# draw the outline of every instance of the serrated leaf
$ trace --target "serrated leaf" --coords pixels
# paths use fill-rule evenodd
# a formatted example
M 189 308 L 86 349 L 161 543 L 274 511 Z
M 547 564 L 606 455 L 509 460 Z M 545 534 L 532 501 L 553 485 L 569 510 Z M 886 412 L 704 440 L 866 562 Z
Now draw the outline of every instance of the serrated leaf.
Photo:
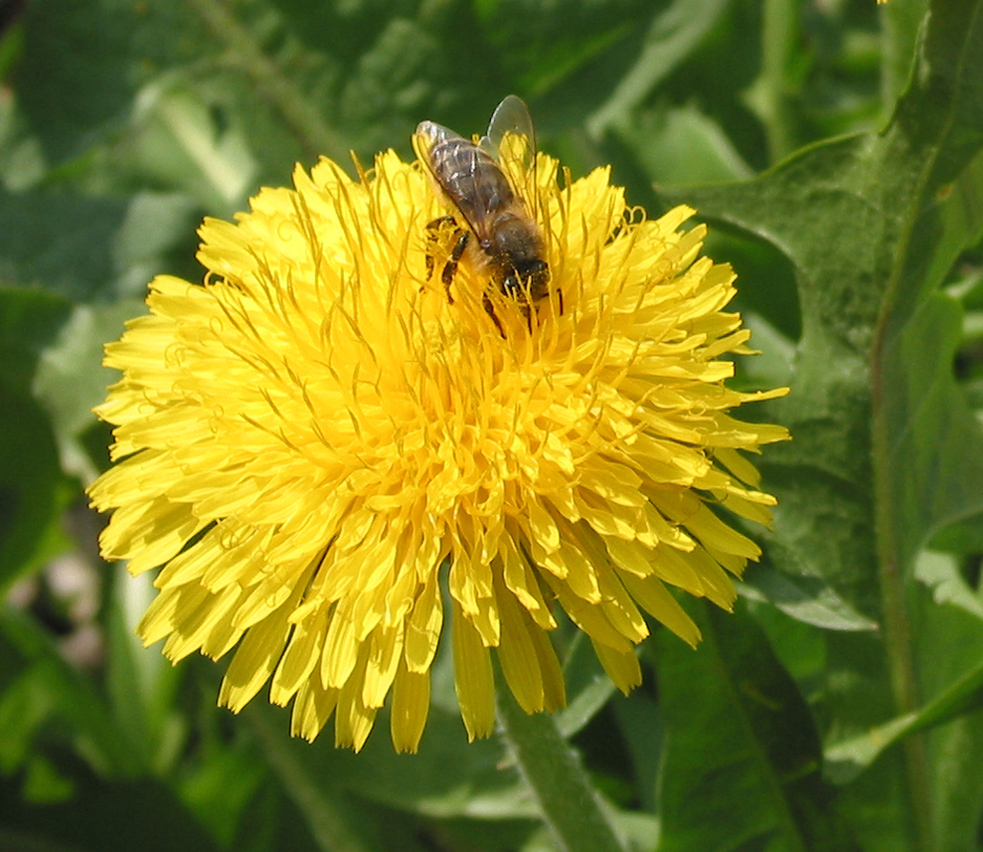
M 941 525 L 981 511 L 983 489 L 983 432 L 954 380 L 951 365 L 959 331 L 959 313 L 952 299 L 935 291 L 961 250 L 977 241 L 981 225 L 978 159 L 983 137 L 983 3 L 963 0 L 932 4 L 919 65 L 889 127 L 883 133 L 824 142 L 799 153 L 749 185 L 695 190 L 685 195 L 703 211 L 773 244 L 789 258 L 795 270 L 803 319 L 791 395 L 767 413 L 790 427 L 794 441 L 765 454 L 765 482 L 780 496 L 771 556 L 779 568 L 803 575 L 816 574 L 833 584 L 849 604 L 883 626 L 882 636 L 837 633 L 828 637 L 828 678 L 825 695 L 837 739 L 919 711 L 914 640 L 905 608 L 915 553 Z M 906 766 L 881 762 L 842 798 L 864 843 L 877 850 L 927 835 L 928 782 L 918 741 L 905 739 Z M 965 669 L 959 683 L 971 682 L 975 672 Z
M 751 184 L 689 190 L 685 196 L 703 211 L 772 243 L 794 263 L 804 319 L 792 395 L 771 407 L 770 415 L 790 426 L 794 441 L 771 451 L 763 462 L 780 497 L 774 556 L 787 571 L 818 571 L 863 612 L 876 613 L 881 604 L 873 595 L 877 547 L 888 546 L 903 565 L 937 525 L 979 509 L 983 434 L 965 405 L 950 373 L 957 325 L 951 302 L 942 296 L 926 297 L 930 282 L 979 228 L 979 215 L 963 203 L 966 193 L 952 191 L 950 184 L 980 146 L 983 134 L 973 97 L 983 79 L 983 70 L 951 61 L 953 46 L 938 44 L 939 57 L 922 88 L 911 91 L 892 129 L 880 137 L 856 137 L 824 143 L 803 151 Z M 933 18 L 936 28 L 961 20 L 957 54 L 979 48 L 978 5 L 965 3 Z M 959 180 L 977 181 L 975 166 Z M 948 203 L 960 206 L 959 215 L 948 215 Z M 885 476 L 875 496 L 876 472 Z M 876 541 L 875 527 L 889 534 Z M 868 428 L 875 417 L 874 439 Z

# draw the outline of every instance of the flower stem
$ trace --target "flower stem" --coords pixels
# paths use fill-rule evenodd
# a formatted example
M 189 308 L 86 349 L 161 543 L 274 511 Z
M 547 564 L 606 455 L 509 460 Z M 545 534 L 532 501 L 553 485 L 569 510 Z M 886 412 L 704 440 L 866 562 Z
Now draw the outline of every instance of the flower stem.
M 762 71 L 747 93 L 747 99 L 762 122 L 767 138 L 769 162 L 773 164 L 794 150 L 795 146 L 789 87 L 790 71 L 797 48 L 800 11 L 797 0 L 765 0 L 763 7 L 762 42 Z
M 900 716 L 917 711 L 922 704 L 915 664 L 915 644 L 907 601 L 909 581 L 905 579 L 913 555 L 904 553 L 898 521 L 903 515 L 897 508 L 908 486 L 891 450 L 892 440 L 891 412 L 884 400 L 889 388 L 901 386 L 900 379 L 893 382 L 886 376 L 887 314 L 882 314 L 873 348 L 871 383 L 872 390 L 871 447 L 878 560 L 878 576 L 882 605 L 884 645 L 896 712 Z M 902 745 L 906 779 L 905 793 L 907 798 L 905 810 L 911 823 L 913 836 L 912 849 L 918 852 L 929 852 L 936 847 L 932 840 L 933 798 L 930 783 L 929 758 L 924 734 L 904 738 Z M 898 249 L 898 257 L 907 249 L 906 245 Z
M 517 704 L 507 688 L 499 692 L 498 713 L 503 736 L 519 768 L 535 795 L 545 820 L 551 828 L 564 852 L 625 852 L 625 847 L 619 840 L 611 823 L 580 762 L 579 757 L 559 733 L 554 717 L 544 713 L 528 715 Z

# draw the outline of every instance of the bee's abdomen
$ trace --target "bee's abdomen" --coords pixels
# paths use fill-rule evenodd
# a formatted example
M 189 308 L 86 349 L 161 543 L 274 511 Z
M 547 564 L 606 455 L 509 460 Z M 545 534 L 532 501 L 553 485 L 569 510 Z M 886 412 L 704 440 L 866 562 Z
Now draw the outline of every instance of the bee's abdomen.
M 524 264 L 541 259 L 542 253 L 542 241 L 535 223 L 527 217 L 521 217 L 510 211 L 504 211 L 495 218 L 489 231 L 490 236 L 484 249 L 507 265 L 521 270 Z

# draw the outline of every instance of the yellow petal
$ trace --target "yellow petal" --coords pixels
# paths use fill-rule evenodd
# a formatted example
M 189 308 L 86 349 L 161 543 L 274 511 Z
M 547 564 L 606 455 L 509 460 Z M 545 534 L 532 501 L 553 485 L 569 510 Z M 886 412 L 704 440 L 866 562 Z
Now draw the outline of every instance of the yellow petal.
M 391 715 L 391 734 L 394 747 L 397 752 L 416 753 L 425 726 L 429 710 L 430 696 L 430 672 L 412 672 L 402 664 L 397 673 L 393 689 L 393 699 Z
M 455 678 L 455 689 L 469 741 L 490 736 L 495 727 L 495 693 L 490 654 L 477 632 L 467 620 L 459 606 L 455 602 L 452 625 Z

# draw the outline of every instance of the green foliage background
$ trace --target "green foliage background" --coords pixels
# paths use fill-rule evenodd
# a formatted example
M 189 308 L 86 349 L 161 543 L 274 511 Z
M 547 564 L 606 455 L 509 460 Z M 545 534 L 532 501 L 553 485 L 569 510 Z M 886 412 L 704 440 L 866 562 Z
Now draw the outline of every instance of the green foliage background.
M 964 852 L 983 848 L 983 559 L 983 0 L 821 0 L 577 0 L 565 4 L 510 0 L 5 0 L 0 15 L 0 593 L 0 850 L 410 850 L 548 850 Z M 107 431 L 89 414 L 114 376 L 100 365 L 101 346 L 142 310 L 146 283 L 159 271 L 197 279 L 195 228 L 203 215 L 231 217 L 261 185 L 286 185 L 294 165 L 393 148 L 409 157 L 412 128 L 426 117 L 468 133 L 482 130 L 494 106 L 510 91 L 528 100 L 541 144 L 579 175 L 604 162 L 651 215 L 684 200 L 712 224 L 708 253 L 737 267 L 741 308 L 764 354 L 739 365 L 747 387 L 792 386 L 791 395 L 754 413 L 792 428 L 794 442 L 765 451 L 765 486 L 782 500 L 760 564 L 749 571 L 735 616 L 687 602 L 707 638 L 696 652 L 662 630 L 641 648 L 647 683 L 630 698 L 615 696 L 583 647 L 573 640 L 565 660 L 572 704 L 559 716 L 526 718 L 504 703 L 504 736 L 468 746 L 454 703 L 449 658 L 438 659 L 431 719 L 418 755 L 396 757 L 382 729 L 359 755 L 333 750 L 330 732 L 313 745 L 288 739 L 287 713 L 256 701 L 238 718 L 214 707 L 221 667 L 196 658 L 174 668 L 135 641 L 133 627 L 153 593 L 147 582 L 98 561 L 98 524 L 80 491 L 106 464 Z

